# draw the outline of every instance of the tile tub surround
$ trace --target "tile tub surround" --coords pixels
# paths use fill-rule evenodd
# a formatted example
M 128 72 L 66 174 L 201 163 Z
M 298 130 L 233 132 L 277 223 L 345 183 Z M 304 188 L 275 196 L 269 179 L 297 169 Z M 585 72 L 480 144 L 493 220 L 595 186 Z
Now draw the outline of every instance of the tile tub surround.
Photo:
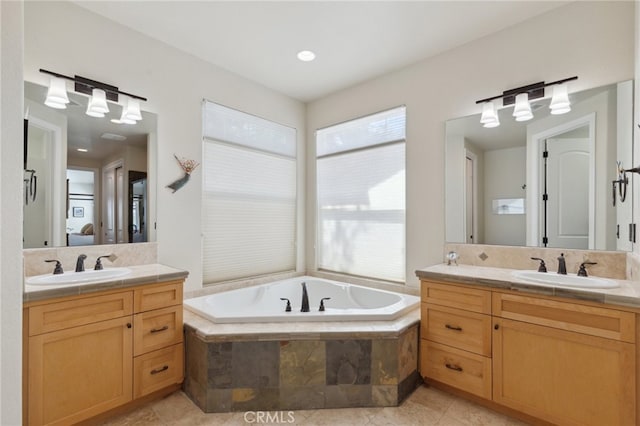
M 186 369 L 184 391 L 204 412 L 222 412 L 256 410 L 291 410 L 327 408 L 397 406 L 422 382 L 418 372 L 418 327 L 419 313 L 417 309 L 398 323 L 400 328 L 394 331 L 375 331 L 376 324 L 361 325 L 359 331 L 346 323 L 332 323 L 278 324 L 214 324 L 185 311 Z M 219 337 L 205 334 L 217 328 L 223 333 Z M 236 328 L 236 338 L 224 331 Z M 202 329 L 196 327 L 204 322 L 211 324 Z
M 88 269 L 93 268 L 97 257 L 113 254 L 119 257 L 113 262 L 103 258 L 103 266 L 126 267 L 136 265 L 157 264 L 157 242 L 148 243 L 120 244 L 64 247 L 29 249 L 23 249 L 24 269 L 24 277 L 52 273 L 54 265 L 44 261 L 48 259 L 56 259 L 62 262 L 64 271 L 74 271 L 77 258 L 80 254 L 88 255 L 84 265 Z
M 536 257 L 544 259 L 549 271 L 556 271 L 558 266 L 557 258 L 563 253 L 566 260 L 566 268 L 568 273 L 576 273 L 580 264 L 585 261 L 597 262 L 597 265 L 590 265 L 588 269 L 589 273 L 595 276 L 625 280 L 632 278 L 627 276 L 627 252 L 592 250 L 585 250 L 550 248 L 469 244 L 446 243 L 444 247 L 443 258 L 450 251 L 454 251 L 459 254 L 458 264 L 491 267 L 504 267 L 512 269 L 533 270 L 537 269 L 539 263 L 529 258 Z

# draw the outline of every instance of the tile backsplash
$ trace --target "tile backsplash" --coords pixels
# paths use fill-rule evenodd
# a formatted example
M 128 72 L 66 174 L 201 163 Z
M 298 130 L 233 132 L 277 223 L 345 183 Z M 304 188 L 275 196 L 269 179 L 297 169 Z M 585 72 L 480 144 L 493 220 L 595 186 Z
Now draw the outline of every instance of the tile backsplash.
M 103 266 L 130 266 L 157 263 L 157 242 L 149 243 L 121 244 L 87 246 L 27 249 L 23 249 L 24 277 L 52 273 L 55 264 L 45 263 L 46 259 L 56 259 L 61 262 L 65 271 L 74 271 L 77 258 L 80 254 L 88 255 L 84 265 L 88 269 L 93 269 L 97 257 L 106 255 L 115 254 L 118 258 L 113 262 L 103 258 Z
M 566 260 L 566 268 L 568 273 L 577 273 L 580 264 L 586 261 L 598 263 L 588 266 L 589 273 L 596 276 L 618 279 L 640 279 L 639 273 L 628 275 L 628 269 L 640 272 L 640 258 L 636 255 L 631 255 L 625 252 L 549 248 L 485 245 L 475 244 L 461 244 L 447 243 L 444 247 L 443 259 L 449 251 L 455 251 L 459 256 L 458 263 L 477 266 L 500 267 L 515 269 L 537 269 L 539 262 L 530 259 L 533 257 L 543 258 L 549 271 L 556 271 L 558 267 L 557 259 L 562 252 Z M 635 268 L 628 268 L 627 263 L 629 255 L 635 259 Z

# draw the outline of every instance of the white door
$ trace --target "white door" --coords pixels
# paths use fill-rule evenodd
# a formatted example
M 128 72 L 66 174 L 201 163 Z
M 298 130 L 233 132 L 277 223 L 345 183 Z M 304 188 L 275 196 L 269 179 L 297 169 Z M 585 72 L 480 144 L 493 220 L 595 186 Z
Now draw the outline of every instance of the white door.
M 125 223 L 125 181 L 123 167 L 118 167 L 116 170 L 116 217 L 117 243 L 122 243 L 126 242 Z
M 476 230 L 474 229 L 475 213 L 474 215 L 475 209 L 474 184 L 475 180 L 474 171 L 474 160 L 467 155 L 465 166 L 465 237 L 466 243 L 471 244 L 475 242 L 474 238 Z
M 103 170 L 103 178 L 102 203 L 103 207 L 102 222 L 102 228 L 103 244 L 114 244 L 116 241 L 116 167 L 108 167 Z
M 547 186 L 548 200 L 546 204 L 546 227 L 549 247 L 557 247 L 581 249 L 589 249 L 589 197 L 590 163 L 589 138 L 554 138 L 546 140 L 546 145 L 548 153 L 547 164 Z M 544 222 L 545 217 L 544 210 L 545 203 L 543 201 L 541 216 Z

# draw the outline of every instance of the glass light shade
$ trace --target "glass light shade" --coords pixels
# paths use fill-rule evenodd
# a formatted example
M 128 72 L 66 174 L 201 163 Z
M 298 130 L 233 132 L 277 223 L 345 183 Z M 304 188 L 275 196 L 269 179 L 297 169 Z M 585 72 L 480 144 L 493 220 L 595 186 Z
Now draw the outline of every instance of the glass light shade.
M 122 112 L 120 119 L 111 119 L 111 123 L 112 122 L 116 124 L 128 124 L 133 125 L 137 123 L 136 121 L 131 119 L 127 118 L 125 114 L 126 113 L 126 109 L 124 106 Z
M 69 101 L 66 89 L 66 84 L 64 80 L 60 78 L 55 77 L 51 77 L 50 83 L 48 89 L 45 101 L 45 105 L 53 108 L 60 109 L 66 109 L 66 105 Z
M 494 102 L 490 101 L 483 104 L 483 109 L 481 118 L 479 123 L 483 124 L 483 127 L 489 128 L 496 127 L 500 125 L 499 120 Z
M 552 99 L 550 104 L 551 114 L 557 115 L 566 113 L 571 110 L 570 103 L 568 96 L 568 92 L 566 84 L 562 84 L 554 86 Z
M 87 108 L 86 114 L 93 117 L 104 117 L 105 114 L 109 112 L 109 110 L 106 99 L 106 94 L 104 90 L 94 88 Z
M 528 99 L 528 93 L 521 93 L 516 96 L 516 100 L 514 109 L 513 116 L 516 117 L 516 121 L 525 121 L 533 118 L 533 116 L 530 105 Z
M 142 119 L 139 102 L 138 99 L 131 98 L 127 98 L 123 111 L 121 120 L 125 123 L 124 119 L 131 121 L 138 121 Z M 132 124 L 131 122 L 126 124 Z

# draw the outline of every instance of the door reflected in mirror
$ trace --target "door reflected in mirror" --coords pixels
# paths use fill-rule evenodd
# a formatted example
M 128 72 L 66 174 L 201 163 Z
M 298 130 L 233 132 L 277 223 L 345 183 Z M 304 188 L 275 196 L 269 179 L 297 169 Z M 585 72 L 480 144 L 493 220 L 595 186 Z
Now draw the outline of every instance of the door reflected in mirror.
M 550 115 L 549 98 L 531 101 L 534 119 L 524 122 L 516 122 L 511 115 L 513 106 L 498 110 L 500 127 L 484 128 L 480 123 L 480 114 L 447 121 L 445 151 L 445 217 L 447 242 L 524 246 L 617 250 L 632 250 L 632 245 L 626 232 L 632 220 L 632 201 L 629 196 L 625 202 L 612 205 L 611 182 L 617 178 L 617 161 L 621 162 L 624 168 L 632 168 L 632 107 L 633 81 L 627 81 L 570 94 L 571 111 L 562 115 Z
M 148 226 L 156 188 L 148 183 L 155 180 L 147 175 L 150 163 L 156 164 L 151 145 L 155 140 L 157 119 L 154 113 L 142 112 L 143 119 L 134 125 L 112 123 L 111 118 L 120 118 L 122 106 L 109 102 L 110 112 L 103 118 L 90 117 L 85 114 L 89 97 L 72 92 L 68 93 L 70 101 L 66 109 L 55 109 L 45 106 L 46 87 L 25 81 L 25 148 L 23 248 L 31 248 L 143 242 L 153 241 L 155 236 Z

